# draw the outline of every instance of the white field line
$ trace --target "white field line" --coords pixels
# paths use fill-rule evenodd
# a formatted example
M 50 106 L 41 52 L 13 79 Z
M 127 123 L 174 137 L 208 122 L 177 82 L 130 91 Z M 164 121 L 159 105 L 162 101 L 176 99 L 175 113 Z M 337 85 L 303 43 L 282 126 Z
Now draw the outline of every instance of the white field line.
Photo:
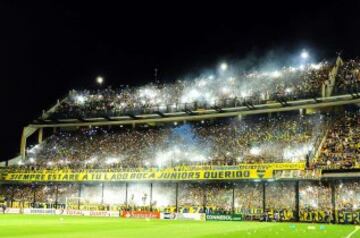
M 351 238 L 360 228 L 360 226 L 356 226 L 354 230 L 345 237 L 347 238 Z

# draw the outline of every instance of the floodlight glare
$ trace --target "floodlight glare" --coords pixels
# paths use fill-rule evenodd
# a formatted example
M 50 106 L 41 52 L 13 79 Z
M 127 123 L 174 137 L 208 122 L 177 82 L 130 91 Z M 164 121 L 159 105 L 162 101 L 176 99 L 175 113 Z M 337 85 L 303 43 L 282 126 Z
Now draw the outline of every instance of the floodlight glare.
M 104 79 L 104 78 L 100 76 L 99 75 L 96 79 L 97 84 L 101 85 L 102 83 L 103 85 Z
M 305 50 L 303 50 L 300 55 L 302 59 L 307 59 L 309 57 L 309 53 Z
M 224 62 L 225 63 L 221 63 L 220 68 L 222 71 L 226 71 L 228 67 L 228 65 Z

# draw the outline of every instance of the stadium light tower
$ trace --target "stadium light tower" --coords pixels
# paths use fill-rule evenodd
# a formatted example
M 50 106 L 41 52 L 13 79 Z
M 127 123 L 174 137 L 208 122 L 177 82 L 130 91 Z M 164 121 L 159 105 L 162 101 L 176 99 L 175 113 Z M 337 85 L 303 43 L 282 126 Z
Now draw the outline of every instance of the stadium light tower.
M 96 83 L 100 85 L 102 85 L 104 82 L 104 78 L 102 76 L 98 76 L 96 79 Z

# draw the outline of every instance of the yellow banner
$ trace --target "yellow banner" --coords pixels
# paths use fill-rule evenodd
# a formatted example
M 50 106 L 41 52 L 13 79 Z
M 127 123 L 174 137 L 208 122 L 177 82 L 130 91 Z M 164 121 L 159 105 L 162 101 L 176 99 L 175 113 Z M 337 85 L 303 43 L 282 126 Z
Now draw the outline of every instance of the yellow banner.
M 236 166 L 240 169 L 257 169 L 255 170 L 264 169 L 283 170 L 305 170 L 305 163 L 265 163 L 261 164 L 240 164 Z
M 213 166 L 213 169 L 207 166 L 182 168 L 181 171 L 174 171 L 174 169 L 154 170 L 143 172 L 111 172 L 91 170 L 87 170 L 80 172 L 73 170 L 54 170 L 30 171 L 23 171 L 9 172 L 3 176 L 3 180 L 8 181 L 27 181 L 31 182 L 52 181 L 59 181 L 70 182 L 75 181 L 79 182 L 84 181 L 171 181 L 176 180 L 180 181 L 185 180 L 226 180 L 249 179 L 270 179 L 274 178 L 274 172 L 281 170 L 305 170 L 305 163 L 275 163 L 273 164 L 242 164 L 234 166 Z
M 183 171 L 204 170 L 249 170 L 253 169 L 258 170 L 265 170 L 269 169 L 276 170 L 305 170 L 305 163 L 263 163 L 261 164 L 240 164 L 231 166 L 227 166 L 221 165 L 223 166 L 209 165 L 205 165 L 183 166 L 178 166 L 174 168 L 168 168 L 164 170 L 168 171 L 180 170 Z
M 163 172 L 93 172 L 95 171 L 81 172 L 45 171 L 43 172 L 11 172 L 6 175 L 4 179 L 6 181 L 32 181 L 36 182 L 47 181 L 62 181 L 66 182 L 77 181 L 148 181 L 153 181 L 192 180 L 225 180 L 248 179 L 271 179 L 273 176 L 272 170 L 264 170 L 260 171 L 252 169 L 250 170 L 213 170 L 191 171 Z

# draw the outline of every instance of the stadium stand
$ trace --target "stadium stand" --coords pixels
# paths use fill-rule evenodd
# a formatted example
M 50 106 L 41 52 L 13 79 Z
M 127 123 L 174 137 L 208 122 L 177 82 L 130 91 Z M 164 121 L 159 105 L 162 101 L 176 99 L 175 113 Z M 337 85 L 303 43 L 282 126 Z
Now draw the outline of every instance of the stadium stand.
M 360 142 L 359 138 L 360 120 L 360 116 L 359 111 L 347 111 L 336 118 L 330 128 L 329 128 L 327 137 L 322 149 L 321 154 L 319 160 L 315 163 L 319 166 L 332 167 L 350 168 L 357 164 L 359 164 L 360 160 Z
M 27 148 L 26 154 L 4 168 L 0 168 L 0 198 L 9 208 L 30 209 L 53 209 L 76 214 L 80 211 L 119 211 L 124 217 L 133 216 L 159 218 L 161 213 L 170 218 L 177 216 L 186 219 L 202 214 L 211 215 L 223 215 L 230 219 L 261 220 L 349 223 L 360 223 L 360 206 L 359 174 L 360 168 L 359 105 L 350 100 L 359 98 L 360 85 L 359 60 L 342 61 L 339 57 L 335 64 L 324 62 L 302 66 L 297 68 L 287 67 L 271 72 L 224 72 L 202 75 L 193 80 L 180 80 L 167 84 L 150 84 L 143 87 L 72 91 L 52 109 L 45 113 L 38 124 L 33 124 L 25 129 L 23 135 L 29 136 L 39 129 L 38 142 Z M 137 123 L 139 114 L 170 112 L 184 112 L 191 118 L 192 110 L 215 109 L 214 117 L 166 122 Z M 254 106 L 270 104 L 275 101 L 280 102 L 281 106 L 270 112 L 254 113 L 229 117 L 221 115 L 223 108 L 245 106 L 254 111 Z M 318 97 L 326 101 L 332 96 L 343 105 L 329 104 L 323 108 L 312 108 Z M 289 103 L 308 99 L 313 100 L 299 110 L 285 110 Z M 87 127 L 75 124 L 56 126 L 58 121 L 73 118 L 80 119 L 80 123 L 87 122 Z M 109 124 L 99 125 L 90 119 L 98 117 L 109 118 Z M 119 117 L 130 116 L 133 123 L 122 123 L 110 117 Z M 43 132 L 48 126 L 52 131 L 43 141 Z M 26 146 L 26 140 L 22 140 L 22 146 Z
M 151 128 L 147 127 L 141 128 L 99 128 L 83 129 L 75 131 L 61 130 L 50 137 L 43 143 L 28 150 L 29 159 L 22 166 L 49 168 L 53 167 L 64 168 L 99 168 L 140 169 L 159 167 L 179 167 L 187 165 L 235 165 L 240 163 L 289 162 L 305 161 L 305 155 L 311 151 L 321 131 L 323 124 L 321 115 L 300 115 L 296 113 L 283 113 L 276 115 L 252 116 L 242 119 L 226 119 L 203 122 L 173 125 Z
M 159 112 L 173 112 L 187 110 L 194 110 L 212 108 L 216 106 L 221 107 L 250 104 L 254 105 L 279 100 L 292 100 L 309 98 L 321 96 L 321 88 L 323 83 L 327 80 L 331 65 L 325 61 L 318 64 L 312 64 L 296 68 L 292 67 L 286 67 L 280 70 L 269 72 L 252 72 L 245 73 L 236 71 L 232 74 L 225 73 L 202 75 L 193 80 L 179 80 L 174 83 L 161 85 L 151 84 L 136 88 L 124 86 L 119 89 L 108 88 L 94 91 L 86 90 L 70 91 L 68 96 L 58 104 L 54 111 L 43 116 L 43 119 L 49 118 L 54 119 L 85 118 L 110 117 L 119 116 L 130 114 L 138 114 Z
M 353 60 L 350 60 L 343 63 L 343 64 L 339 69 L 339 71 L 337 75 L 336 86 L 336 92 L 337 94 L 346 93 L 358 93 L 360 90 L 360 61 L 357 59 Z

